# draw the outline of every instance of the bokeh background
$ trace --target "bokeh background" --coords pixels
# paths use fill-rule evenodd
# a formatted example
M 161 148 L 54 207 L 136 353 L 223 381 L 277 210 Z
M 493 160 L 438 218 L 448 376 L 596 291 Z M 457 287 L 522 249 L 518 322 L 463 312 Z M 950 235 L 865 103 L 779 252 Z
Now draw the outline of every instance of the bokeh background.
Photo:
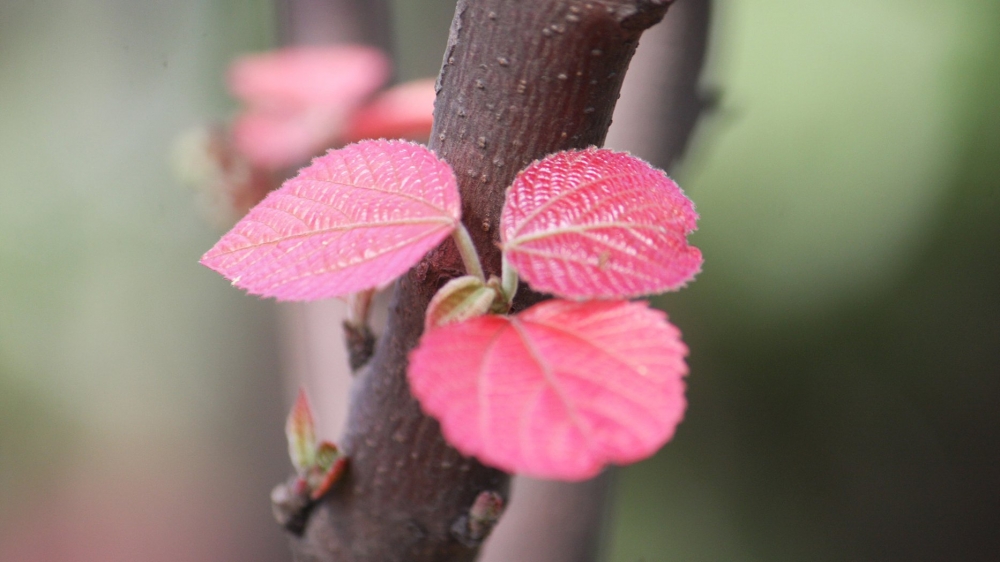
M 840 0 L 730 0 L 716 2 L 706 87 L 719 101 L 701 123 L 687 157 L 673 173 L 695 202 L 703 218 L 693 240 L 707 256 L 704 271 L 688 289 L 659 299 L 691 346 L 688 414 L 674 441 L 653 458 L 620 472 L 605 556 L 608 561 L 994 561 L 1000 549 L 1000 4 L 995 0 Z M 233 56 L 275 45 L 275 8 L 267 1 L 8 0 L 0 4 L 0 561 L 288 561 L 282 534 L 271 519 L 267 491 L 290 472 L 281 431 L 290 391 L 281 371 L 280 306 L 245 296 L 196 262 L 220 233 L 198 215 L 195 194 L 174 179 L 169 158 L 175 137 L 192 126 L 233 114 L 221 77 Z M 430 76 L 437 72 L 454 4 L 445 0 L 397 0 L 393 20 L 401 79 Z

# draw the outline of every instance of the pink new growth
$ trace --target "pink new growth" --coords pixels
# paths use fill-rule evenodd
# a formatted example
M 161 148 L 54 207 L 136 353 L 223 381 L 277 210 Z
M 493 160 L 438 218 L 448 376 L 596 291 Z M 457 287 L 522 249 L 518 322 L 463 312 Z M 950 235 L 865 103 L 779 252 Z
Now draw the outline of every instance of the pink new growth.
M 410 356 L 409 379 L 412 391 L 426 411 L 440 421 L 444 435 L 458 450 L 504 470 L 545 478 L 580 480 L 592 477 L 608 463 L 626 464 L 649 456 L 671 438 L 685 408 L 683 376 L 688 372 L 684 360 L 687 350 L 677 329 L 665 320 L 665 315 L 643 303 L 590 301 L 584 303 L 556 300 L 539 304 L 513 317 L 485 316 L 428 331 Z
M 461 211 L 456 179 L 449 166 L 423 146 L 402 141 L 379 140 L 359 143 L 325 154 L 265 198 L 200 260 L 232 281 L 234 285 L 254 294 L 285 300 L 317 300 L 374 288 L 388 283 L 410 268 L 457 227 Z
M 203 262 L 251 293 L 286 300 L 314 300 L 372 289 L 398 278 L 457 228 L 456 242 L 470 275 L 448 281 L 429 303 L 423 338 L 409 356 L 408 379 L 413 393 L 427 413 L 438 419 L 446 439 L 460 451 L 504 470 L 545 478 L 576 480 L 592 477 L 608 464 L 626 464 L 649 456 L 670 439 L 685 410 L 684 387 L 686 347 L 663 313 L 622 299 L 680 287 L 700 269 L 701 253 L 686 242 L 697 218 L 692 204 L 665 174 L 626 154 L 596 149 L 559 153 L 528 166 L 509 189 L 501 220 L 503 278 L 485 277 L 469 236 L 461 226 L 458 184 L 450 167 L 426 148 L 406 141 L 366 141 L 328 152 L 264 199 L 202 258 Z M 297 466 L 316 465 L 316 444 L 307 403 L 301 395 L 289 421 L 290 447 Z M 501 315 L 511 307 L 517 286 L 510 263 L 535 289 L 585 301 L 550 300 L 513 316 Z M 309 476 L 337 478 L 344 466 L 334 445 L 320 446 L 322 465 Z M 389 102 L 357 123 L 404 122 Z M 316 481 L 309 488 L 320 495 L 327 487 Z
M 433 109 L 433 82 L 422 81 L 401 85 L 378 96 L 367 105 L 368 99 L 390 78 L 391 66 L 387 57 L 375 48 L 349 45 L 325 47 L 295 47 L 241 58 L 232 65 L 229 75 L 229 89 L 246 107 L 233 124 L 234 141 L 238 150 L 256 166 L 269 170 L 275 170 L 299 164 L 325 149 L 337 144 L 369 138 L 402 137 L 423 140 L 429 134 Z
M 300 389 L 292 409 L 286 422 L 286 436 L 288 443 L 291 460 L 296 469 L 301 472 L 307 470 L 315 461 L 317 442 L 315 430 L 315 424 L 309 401 L 304 389 Z
M 696 228 L 697 215 L 691 202 L 670 178 L 648 164 L 627 154 L 592 148 L 587 150 L 559 152 L 532 164 L 518 175 L 509 190 L 501 218 L 501 237 L 506 257 L 522 277 L 536 290 L 574 299 L 603 298 L 626 298 L 672 290 L 682 286 L 700 270 L 702 256 L 698 249 L 688 245 L 686 237 Z

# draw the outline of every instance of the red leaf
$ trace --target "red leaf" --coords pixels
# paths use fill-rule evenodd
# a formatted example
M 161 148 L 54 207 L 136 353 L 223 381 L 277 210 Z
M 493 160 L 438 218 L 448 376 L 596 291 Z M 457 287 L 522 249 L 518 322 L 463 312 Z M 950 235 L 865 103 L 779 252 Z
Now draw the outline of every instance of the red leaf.
M 440 421 L 445 436 L 458 450 L 504 470 L 545 478 L 577 480 L 593 477 L 606 463 L 626 464 L 649 456 L 671 438 L 685 408 L 683 376 L 688 372 L 683 358 L 688 353 L 677 329 L 666 321 L 664 313 L 650 309 L 646 303 L 596 301 L 578 302 L 555 300 L 539 304 L 514 317 L 485 316 L 427 331 L 411 356 L 408 376 L 412 390 L 426 412 Z
M 202 263 L 232 280 L 233 284 L 254 294 L 286 300 L 317 300 L 381 286 L 401 275 L 452 232 L 460 218 L 460 205 L 456 179 L 449 166 L 425 147 L 404 141 L 366 141 L 325 154 L 269 195 L 202 257 Z
M 691 202 L 663 172 L 628 154 L 592 148 L 581 151 L 560 152 L 532 164 L 518 175 L 509 190 L 501 218 L 501 236 L 507 258 L 521 276 L 536 290 L 574 299 L 603 298 L 624 298 L 676 289 L 682 286 L 700 270 L 702 256 L 698 249 L 687 244 L 686 236 L 696 228 L 697 215 Z
M 308 398 L 304 389 L 300 389 L 296 400 L 286 422 L 286 437 L 288 441 L 290 456 L 293 464 L 299 472 L 304 472 L 315 464 L 316 458 L 317 440 L 315 432 L 315 424 Z
M 370 138 L 405 138 L 417 141 L 426 141 L 429 136 L 433 122 L 433 110 L 436 95 L 433 78 L 405 83 L 381 93 L 355 113 L 346 127 L 344 138 L 347 142 Z
M 389 78 L 390 64 L 386 56 L 376 49 L 359 46 L 337 46 L 333 47 L 295 47 L 241 58 L 232 65 L 229 74 L 229 89 L 246 104 L 248 108 L 233 122 L 234 145 L 256 166 L 272 170 L 298 164 L 331 145 L 340 137 L 350 114 Z

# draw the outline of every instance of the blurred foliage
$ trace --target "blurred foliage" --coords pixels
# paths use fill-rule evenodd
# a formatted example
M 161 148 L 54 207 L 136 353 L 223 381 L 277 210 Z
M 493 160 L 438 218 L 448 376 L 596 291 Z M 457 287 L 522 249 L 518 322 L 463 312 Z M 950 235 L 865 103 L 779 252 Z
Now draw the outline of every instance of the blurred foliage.
M 721 560 L 993 560 L 1000 545 L 1000 481 L 996 468 L 1000 462 L 1000 141 L 1000 5 L 992 0 L 810 3 L 760 0 L 719 3 L 712 79 L 724 92 L 721 111 L 706 121 L 694 156 L 679 176 L 703 217 L 694 239 L 707 256 L 704 274 L 687 290 L 660 299 L 692 348 L 688 415 L 677 436 L 654 460 L 623 471 L 612 561 Z
M 169 166 L 169 147 L 180 130 L 226 114 L 233 108 L 221 79 L 232 56 L 267 46 L 273 34 L 270 3 L 225 1 L 164 3 L 59 1 L 39 3 L 16 0 L 0 5 L 0 558 L 5 561 L 71 559 L 83 562 L 115 555 L 147 562 L 198 558 L 262 560 L 288 554 L 264 500 L 272 484 L 288 473 L 281 433 L 282 408 L 271 305 L 244 299 L 196 263 L 218 235 L 195 215 L 193 194 L 175 184 Z M 87 539 L 87 544 L 72 544 L 74 532 Z

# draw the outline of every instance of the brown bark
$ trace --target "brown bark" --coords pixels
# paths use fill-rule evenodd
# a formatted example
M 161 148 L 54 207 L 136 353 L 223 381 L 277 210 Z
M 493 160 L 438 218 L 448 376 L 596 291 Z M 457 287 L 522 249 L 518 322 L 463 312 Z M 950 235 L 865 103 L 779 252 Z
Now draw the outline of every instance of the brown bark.
M 431 148 L 452 165 L 458 177 L 463 201 L 463 219 L 473 237 L 488 273 L 499 274 L 498 221 L 505 189 L 519 170 L 535 159 L 555 151 L 603 144 L 626 69 L 643 30 L 662 19 L 670 0 L 541 0 L 514 2 L 507 0 L 461 0 L 457 7 L 441 71 Z M 508 475 L 461 456 L 445 442 L 435 421 L 424 416 L 409 392 L 405 376 L 407 352 L 415 346 L 422 332 L 424 310 L 433 293 L 447 280 L 462 273 L 461 262 L 453 246 L 446 243 L 397 282 L 385 334 L 378 343 L 374 357 L 357 380 L 342 447 L 352 459 L 348 475 L 312 513 L 304 535 L 292 540 L 297 559 L 303 561 L 471 561 L 479 549 L 456 540 L 450 529 L 482 491 L 492 490 L 507 495 Z M 521 309 L 542 297 L 523 289 L 514 306 Z
M 699 82 L 707 48 L 711 0 L 681 0 L 673 5 L 664 21 L 644 33 L 625 79 L 606 142 L 609 148 L 628 151 L 672 172 L 673 165 L 682 155 L 704 105 Z M 511 507 L 484 547 L 480 562 L 592 562 L 599 559 L 602 541 L 610 523 L 609 507 L 616 470 L 608 470 L 595 479 L 577 483 L 554 482 L 518 477 L 513 480 Z

